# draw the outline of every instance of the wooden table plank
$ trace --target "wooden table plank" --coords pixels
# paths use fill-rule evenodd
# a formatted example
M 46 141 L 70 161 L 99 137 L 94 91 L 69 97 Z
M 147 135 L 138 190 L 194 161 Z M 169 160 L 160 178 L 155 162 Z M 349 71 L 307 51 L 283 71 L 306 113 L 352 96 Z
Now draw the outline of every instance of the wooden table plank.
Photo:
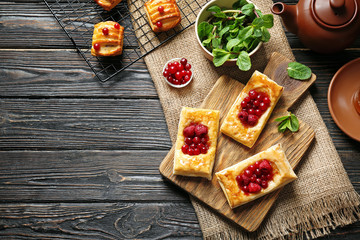
M 78 203 L 55 203 L 53 204 L 0 204 L 0 237 L 10 239 L 52 239 L 56 238 L 65 239 L 163 239 L 175 238 L 178 239 L 201 239 L 202 234 L 195 216 L 194 210 L 189 204 L 181 203 L 92 203 L 88 204 Z

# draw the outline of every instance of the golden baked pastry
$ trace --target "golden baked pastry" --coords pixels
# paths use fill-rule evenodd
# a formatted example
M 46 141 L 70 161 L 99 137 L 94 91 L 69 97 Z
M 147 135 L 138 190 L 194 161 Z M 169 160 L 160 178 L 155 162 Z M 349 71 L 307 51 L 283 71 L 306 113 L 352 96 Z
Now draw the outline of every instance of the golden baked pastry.
M 121 54 L 123 49 L 124 27 L 115 22 L 111 21 L 104 22 L 100 22 L 94 26 L 94 31 L 92 41 L 91 55 L 95 56 L 116 56 Z
M 298 178 L 292 169 L 280 144 L 277 144 L 264 151 L 259 153 L 223 170 L 216 173 L 215 174 L 231 208 L 234 208 L 249 202 L 282 187 Z
M 122 1 L 123 0 L 95 0 L 95 2 L 106 10 L 109 11 L 112 9 Z
M 283 91 L 283 87 L 279 85 L 265 75 L 257 71 L 255 71 L 245 87 L 241 92 L 227 114 L 222 125 L 221 126 L 220 131 L 228 136 L 250 148 L 254 145 L 271 114 Z
M 220 113 L 216 110 L 204 109 L 200 109 L 184 107 L 181 112 L 175 149 L 173 174 L 178 175 L 201 177 L 211 180 L 212 176 L 212 171 L 214 163 L 217 143 L 217 139 L 219 124 Z
M 162 32 L 167 31 L 173 28 L 179 24 L 181 20 L 180 12 L 175 0 L 151 0 L 145 3 L 145 11 L 147 15 L 148 20 L 151 27 L 154 32 Z

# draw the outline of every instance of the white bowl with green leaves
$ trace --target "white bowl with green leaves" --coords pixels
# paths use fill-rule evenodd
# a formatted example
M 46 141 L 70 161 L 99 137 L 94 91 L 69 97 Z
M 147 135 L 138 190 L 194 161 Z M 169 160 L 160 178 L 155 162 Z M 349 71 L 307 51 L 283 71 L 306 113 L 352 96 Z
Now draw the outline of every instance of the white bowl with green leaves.
M 195 24 L 195 29 L 197 40 L 206 57 L 213 62 L 216 67 L 223 65 L 237 65 L 241 71 L 248 71 L 251 67 L 251 61 L 250 57 L 260 48 L 263 42 L 269 41 L 270 35 L 268 28 L 273 27 L 273 14 L 264 15 L 252 2 L 245 0 L 213 0 L 208 3 L 202 8 L 197 17 Z

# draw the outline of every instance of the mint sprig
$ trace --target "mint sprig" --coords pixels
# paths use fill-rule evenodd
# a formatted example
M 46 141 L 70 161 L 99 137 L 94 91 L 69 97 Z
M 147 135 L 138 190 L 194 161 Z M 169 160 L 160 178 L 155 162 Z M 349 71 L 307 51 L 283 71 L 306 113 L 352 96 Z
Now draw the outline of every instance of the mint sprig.
M 312 72 L 310 68 L 298 62 L 290 62 L 288 65 L 287 71 L 289 76 L 292 78 L 299 80 L 308 80 L 311 76 Z
M 257 47 L 260 42 L 268 42 L 270 38 L 269 28 L 273 27 L 273 15 L 271 14 L 263 15 L 261 11 L 255 8 L 253 4 L 249 3 L 245 0 L 238 0 L 233 4 L 232 9 L 225 10 L 216 5 L 210 6 L 207 10 L 213 15 L 206 21 L 201 22 L 198 26 L 198 35 L 204 47 L 214 55 L 213 62 L 216 67 L 220 66 L 230 59 L 237 59 L 236 63 L 240 70 L 247 71 L 251 68 L 251 61 L 249 56 L 249 53 Z
M 280 122 L 280 123 L 278 126 L 278 131 L 281 132 L 285 132 L 287 128 L 288 129 L 292 132 L 297 132 L 299 129 L 299 122 L 297 118 L 294 114 L 290 113 L 288 114 L 290 115 L 283 116 L 276 119 L 274 120 Z

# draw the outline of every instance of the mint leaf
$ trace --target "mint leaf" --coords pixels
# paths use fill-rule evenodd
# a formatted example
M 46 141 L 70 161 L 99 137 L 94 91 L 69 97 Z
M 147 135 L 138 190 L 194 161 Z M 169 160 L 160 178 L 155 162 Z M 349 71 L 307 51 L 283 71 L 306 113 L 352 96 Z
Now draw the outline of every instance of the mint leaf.
M 255 15 L 253 11 L 254 11 L 255 8 L 253 4 L 247 3 L 249 4 L 244 5 L 241 9 L 242 13 L 245 15 L 252 17 L 254 15 Z
M 292 78 L 299 80 L 306 80 L 310 78 L 312 73 L 311 69 L 308 67 L 300 63 L 296 62 L 290 62 L 288 65 L 287 71 L 289 76 Z
M 217 13 L 221 12 L 221 8 L 215 5 L 210 7 L 207 9 L 207 11 Z
M 275 121 L 281 122 L 280 123 L 278 126 L 278 131 L 281 132 L 285 132 L 287 128 L 288 129 L 292 132 L 297 132 L 299 129 L 299 122 L 297 118 L 294 114 L 290 113 L 288 114 L 290 115 L 283 116 L 275 119 Z
M 249 3 L 245 0 L 240 0 L 236 2 L 232 5 L 233 10 L 234 9 L 239 9 L 243 6 Z
M 248 71 L 251 67 L 251 61 L 249 56 L 247 52 L 246 51 L 242 51 L 239 55 L 237 59 L 237 61 L 236 63 L 240 70 L 244 71 Z
M 218 67 L 224 64 L 230 57 L 230 52 L 228 52 L 222 49 L 217 48 L 213 50 L 212 53 L 214 57 L 213 60 L 214 65 L 217 67 Z
M 265 14 L 267 15 L 263 15 L 261 18 L 263 19 L 263 26 L 267 28 L 272 28 L 273 26 L 273 15 L 271 14 Z
M 229 40 L 226 46 L 226 49 L 229 51 L 231 51 L 232 48 L 237 45 L 241 42 L 239 39 L 236 38 L 234 39 Z
M 266 42 L 268 42 L 270 39 L 270 34 L 268 30 L 266 29 L 268 28 L 262 27 L 261 26 L 262 38 L 261 36 L 261 41 Z
M 201 40 L 205 39 L 212 31 L 213 27 L 214 26 L 206 22 L 201 22 L 198 27 L 198 35 L 200 39 Z

